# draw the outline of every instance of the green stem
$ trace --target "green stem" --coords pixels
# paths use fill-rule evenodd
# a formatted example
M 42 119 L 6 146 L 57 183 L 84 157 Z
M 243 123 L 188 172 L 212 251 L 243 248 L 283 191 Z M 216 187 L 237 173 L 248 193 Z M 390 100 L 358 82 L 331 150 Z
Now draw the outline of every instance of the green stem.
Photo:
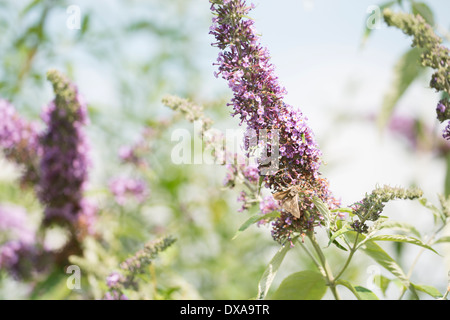
M 420 257 L 423 253 L 425 250 L 425 248 L 423 246 L 415 258 L 407 274 L 407 278 L 408 282 L 409 280 L 412 275 L 414 269 Z M 436 236 L 445 226 L 445 224 L 440 227 L 434 232 L 426 243 L 427 246 L 430 246 L 432 242 Z M 404 287 L 398 299 L 399 300 L 401 300 L 406 292 L 408 288 Z
M 310 240 L 318 256 L 326 278 L 327 279 L 327 283 L 330 288 L 331 291 L 336 300 L 341 300 L 341 298 L 338 291 L 337 292 L 336 283 L 331 270 L 325 257 L 315 237 L 313 232 L 309 232 L 308 237 Z
M 446 157 L 445 155 L 446 163 L 446 172 L 444 189 L 445 195 L 447 198 L 450 194 L 450 153 L 447 153 Z
M 447 300 L 447 298 L 450 292 L 450 284 L 445 294 L 442 299 L 443 300 Z
M 308 249 L 304 243 L 304 242 L 301 241 L 297 239 L 297 241 L 300 245 L 300 246 L 306 253 L 311 259 L 318 269 L 322 274 L 325 278 L 326 276 L 326 274 L 324 269 L 323 268 L 314 256 Z
M 352 248 L 351 247 L 349 255 L 343 267 L 336 277 L 335 276 L 335 281 L 339 279 L 345 271 L 350 263 L 351 260 L 353 256 L 356 251 L 356 249 L 358 241 L 359 233 L 357 233 L 355 239 L 355 241 Z

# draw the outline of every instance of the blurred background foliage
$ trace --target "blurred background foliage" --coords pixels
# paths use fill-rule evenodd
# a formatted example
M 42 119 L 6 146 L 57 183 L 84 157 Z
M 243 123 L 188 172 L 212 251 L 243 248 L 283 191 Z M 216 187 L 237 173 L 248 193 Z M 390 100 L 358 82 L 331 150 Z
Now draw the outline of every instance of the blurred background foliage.
M 246 299 L 256 294 L 256 283 L 276 246 L 267 232 L 250 231 L 235 241 L 231 241 L 243 217 L 237 213 L 237 192 L 222 189 L 224 168 L 216 166 L 173 165 L 171 161 L 171 131 L 180 126 L 193 131 L 190 124 L 175 117 L 171 110 L 161 105 L 161 99 L 167 92 L 205 103 L 211 116 L 220 122 L 230 123 L 224 103 L 226 95 L 201 84 L 212 80 L 212 73 L 205 72 L 202 46 L 209 47 L 208 33 L 210 20 L 207 10 L 195 10 L 203 2 L 192 0 L 160 1 L 124 1 L 105 2 L 79 1 L 75 4 L 81 8 L 81 29 L 66 28 L 68 1 L 33 1 L 0 1 L 0 96 L 9 100 L 28 119 L 38 119 L 43 106 L 53 99 L 51 88 L 45 78 L 47 69 L 56 68 L 68 75 L 88 101 L 90 121 L 88 132 L 92 147 L 93 165 L 88 196 L 95 199 L 100 209 L 97 227 L 102 239 L 86 238 L 83 257 L 73 257 L 73 263 L 82 267 L 82 290 L 70 291 L 65 284 L 69 275 L 60 269 L 24 284 L 1 271 L 0 280 L 0 298 L 74 299 L 85 298 L 102 298 L 106 290 L 106 277 L 146 242 L 162 235 L 171 234 L 178 240 L 162 257 L 148 276 L 141 298 Z M 14 203 L 26 208 L 37 224 L 42 216 L 42 209 L 32 192 L 24 193 L 16 183 L 18 169 L 2 160 L 0 200 L 2 204 Z M 107 187 L 111 179 L 118 176 L 146 179 L 151 195 L 143 204 L 130 201 L 123 205 L 117 203 Z M 141 169 L 121 163 L 118 153 L 121 146 L 134 144 L 147 126 L 158 131 L 154 139 L 146 142 L 150 148 L 143 156 L 149 164 L 148 168 Z M 55 231 L 48 234 L 49 245 L 56 248 L 64 236 Z M 164 122 L 171 122 L 173 127 L 159 126 Z
M 69 275 L 63 270 L 55 270 L 26 282 L 14 278 L 0 270 L 0 299 L 101 299 L 107 290 L 106 279 L 111 272 L 118 269 L 120 263 L 142 247 L 148 241 L 164 235 L 172 235 L 178 240 L 161 255 L 142 278 L 143 288 L 137 293 L 130 293 L 130 298 L 167 299 L 248 299 L 256 296 L 258 282 L 269 260 L 278 249 L 267 228 L 253 226 L 235 240 L 231 240 L 239 227 L 248 217 L 248 213 L 239 213 L 238 190 L 224 189 L 222 183 L 226 169 L 217 165 L 174 165 L 170 158 L 173 145 L 171 134 L 175 128 L 186 128 L 192 132 L 192 126 L 162 105 L 161 98 L 168 93 L 184 97 L 203 105 L 219 129 L 238 128 L 237 122 L 229 117 L 229 110 L 225 105 L 231 96 L 224 85 L 213 78 L 211 65 L 217 53 L 210 45 L 211 39 L 208 34 L 211 17 L 205 0 L 131 0 L 101 1 L 23 0 L 14 1 L 0 0 L 0 97 L 8 100 L 28 119 L 38 119 L 43 106 L 53 99 L 51 87 L 45 79 L 46 70 L 55 68 L 68 75 L 88 101 L 90 121 L 87 131 L 91 141 L 93 162 L 88 196 L 101 208 L 97 225 L 98 237 L 87 237 L 83 243 L 84 255 L 71 257 L 71 262 L 81 267 L 82 277 L 81 290 L 68 290 L 66 283 Z M 0 168 L 0 204 L 16 204 L 26 208 L 31 221 L 37 225 L 42 217 L 42 209 L 32 193 L 20 189 L 17 183 L 18 169 L 1 159 Z M 417 53 L 411 49 L 401 57 L 395 70 L 398 80 L 386 96 L 379 123 L 387 123 L 398 101 L 411 83 L 424 72 L 413 63 Z M 145 179 L 151 194 L 145 202 L 139 203 L 130 199 L 124 204 L 117 203 L 107 184 L 117 175 Z M 156 132 L 147 142 L 148 149 L 143 156 L 149 166 L 139 167 L 122 163 L 117 153 L 122 145 L 131 145 L 139 140 L 144 129 L 151 127 Z M 273 286 L 291 272 L 314 268 L 300 248 L 290 251 Z M 397 5 L 421 14 L 429 21 L 434 22 L 432 12 L 425 4 L 412 1 L 392 1 L 383 6 Z M 348 279 L 365 281 L 370 261 L 357 256 L 355 263 L 348 270 Z M 66 10 L 73 3 L 81 8 L 81 29 L 71 30 L 65 25 L 69 15 Z M 57 248 L 64 239 L 64 234 L 58 230 L 48 230 L 46 237 L 49 246 Z M 336 248 L 327 250 L 331 265 L 343 263 L 344 258 Z M 372 32 L 367 29 L 363 37 L 367 39 Z M 396 254 L 401 255 L 401 248 L 396 248 Z

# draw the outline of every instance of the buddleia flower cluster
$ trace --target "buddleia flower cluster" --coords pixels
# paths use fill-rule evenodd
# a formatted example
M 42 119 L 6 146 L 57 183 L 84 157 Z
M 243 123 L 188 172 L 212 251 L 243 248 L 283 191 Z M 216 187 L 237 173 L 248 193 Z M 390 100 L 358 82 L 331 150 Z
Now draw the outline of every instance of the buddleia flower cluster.
M 361 201 L 355 203 L 350 207 L 353 209 L 353 213 L 358 217 L 351 225 L 356 232 L 363 233 L 367 233 L 370 227 L 365 223 L 369 221 L 374 222 L 378 220 L 385 207 L 385 203 L 395 199 L 413 200 L 422 197 L 423 193 L 420 189 L 415 188 L 407 189 L 393 187 L 387 186 L 374 189 L 371 194 L 366 195 Z
M 22 185 L 27 186 L 34 186 L 39 180 L 39 160 L 42 155 L 42 149 L 38 138 L 39 130 L 37 122 L 28 121 L 19 115 L 11 104 L 7 100 L 0 99 L 0 146 L 6 159 L 15 163 L 22 168 L 21 181 Z
M 55 94 L 55 98 L 42 113 L 42 118 L 46 125 L 46 130 L 40 137 L 43 155 L 40 165 L 40 178 L 38 188 L 38 197 L 45 206 L 45 223 L 53 222 L 74 224 L 78 222 L 81 216 L 85 216 L 86 221 L 95 215 L 95 207 L 85 199 L 84 194 L 88 180 L 88 169 L 91 163 L 88 156 L 89 146 L 84 128 L 88 121 L 87 106 L 84 100 L 78 93 L 78 89 L 64 76 L 55 70 L 47 72 L 47 79 L 52 83 Z
M 7 159 L 23 166 L 24 168 L 21 181 L 35 190 L 39 199 L 44 206 L 44 224 L 55 222 L 72 225 L 78 223 L 80 219 L 87 223 L 91 223 L 95 214 L 95 207 L 84 198 L 84 193 L 88 179 L 89 159 L 89 145 L 83 128 L 88 123 L 87 106 L 77 89 L 67 78 L 55 70 L 50 70 L 47 75 L 48 80 L 52 83 L 56 98 L 43 110 L 41 117 L 45 125 L 44 131 L 39 131 L 36 123 L 26 121 L 19 115 L 11 105 L 4 100 L 0 100 L 0 146 Z
M 310 231 L 319 224 L 321 217 L 312 200 L 313 196 L 317 196 L 332 209 L 340 204 L 330 192 L 327 180 L 321 177 L 319 170 L 321 163 L 321 153 L 307 119 L 300 110 L 294 108 L 283 101 L 287 91 L 280 84 L 271 63 L 268 50 L 261 45 L 252 20 L 247 16 L 254 7 L 243 0 L 211 0 L 211 7 L 214 17 L 210 32 L 216 39 L 213 45 L 221 50 L 216 65 L 219 71 L 214 74 L 226 80 L 234 95 L 229 105 L 233 108 L 232 115 L 240 118 L 241 124 L 246 124 L 248 129 L 256 133 L 258 141 L 266 132 L 279 139 L 266 139 L 267 158 L 261 158 L 259 165 L 260 174 L 264 176 L 265 186 L 275 192 L 284 190 L 294 185 L 300 185 L 303 191 L 301 218 L 296 218 L 286 212 L 282 212 L 280 218 L 273 224 L 273 236 L 275 240 L 283 241 L 290 238 L 294 232 Z M 276 157 L 278 168 L 265 176 L 264 171 L 268 165 L 266 160 Z M 278 150 L 279 156 L 275 156 Z
M 441 123 L 450 119 L 450 50 L 442 44 L 442 39 L 434 32 L 432 27 L 419 15 L 414 16 L 406 13 L 395 13 L 388 9 L 384 9 L 384 19 L 389 26 L 394 26 L 400 29 L 405 33 L 413 37 L 412 46 L 417 47 L 423 50 L 421 56 L 421 62 L 423 66 L 432 68 L 435 71 L 430 82 L 430 87 L 433 88 L 438 92 L 443 92 L 446 97 L 439 102 L 436 108 L 437 118 Z M 443 133 L 445 139 L 450 140 L 450 124 L 449 122 Z
M 15 279 L 27 279 L 32 277 L 33 275 L 46 269 L 50 255 L 50 252 L 36 245 L 36 232 L 27 224 L 28 220 L 28 214 L 25 209 L 14 205 L 8 205 L 2 204 L 0 207 L 0 241 L 2 240 L 2 236 L 6 236 L 8 240 L 0 245 L 0 269 L 5 270 Z
M 27 269 L 22 266 L 38 265 L 41 260 L 50 261 L 58 263 L 66 263 L 69 255 L 81 253 L 80 241 L 87 234 L 94 234 L 97 209 L 84 195 L 88 180 L 88 173 L 90 165 L 89 155 L 89 147 L 84 128 L 88 122 L 87 105 L 78 92 L 77 88 L 64 76 L 55 70 L 47 72 L 47 79 L 52 83 L 55 94 L 55 98 L 43 111 L 41 116 L 45 126 L 43 130 L 39 130 L 37 123 L 27 121 L 20 116 L 11 105 L 4 100 L 0 100 L 0 147 L 7 159 L 20 165 L 23 169 L 21 180 L 23 186 L 27 186 L 34 190 L 43 207 L 44 217 L 41 226 L 41 231 L 54 224 L 58 224 L 67 230 L 69 234 L 69 238 L 63 248 L 57 252 L 44 250 L 41 238 L 31 241 L 26 241 L 19 239 L 5 244 L 2 249 L 2 265 L 9 270 L 20 270 L 22 274 L 27 273 Z M 8 214 L 15 214 L 12 210 Z
M 127 300 L 128 298 L 123 292 L 127 290 L 133 290 L 137 291 L 139 287 L 138 280 L 139 276 L 148 272 L 148 266 L 153 263 L 154 259 L 162 252 L 172 245 L 177 240 L 171 236 L 167 236 L 149 242 L 140 250 L 120 264 L 120 271 L 113 272 L 108 276 L 106 280 L 109 291 L 104 295 L 104 300 Z
M 227 170 L 226 175 L 223 181 L 223 185 L 228 187 L 233 188 L 239 180 L 245 180 L 252 184 L 256 185 L 259 180 L 259 171 L 256 165 L 252 164 L 247 164 L 245 158 L 241 155 L 234 154 L 234 158 L 228 156 L 227 162 L 225 166 Z

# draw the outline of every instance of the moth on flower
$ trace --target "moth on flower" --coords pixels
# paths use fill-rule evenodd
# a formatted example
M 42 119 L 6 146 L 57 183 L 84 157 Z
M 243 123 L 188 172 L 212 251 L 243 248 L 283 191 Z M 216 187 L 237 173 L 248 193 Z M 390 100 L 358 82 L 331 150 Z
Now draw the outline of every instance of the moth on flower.
M 283 209 L 290 213 L 297 218 L 300 218 L 301 214 L 300 215 L 299 200 L 299 192 L 301 191 L 301 187 L 298 185 L 294 185 L 283 191 L 277 192 L 273 194 L 274 199 L 280 201 L 281 201 L 281 205 Z

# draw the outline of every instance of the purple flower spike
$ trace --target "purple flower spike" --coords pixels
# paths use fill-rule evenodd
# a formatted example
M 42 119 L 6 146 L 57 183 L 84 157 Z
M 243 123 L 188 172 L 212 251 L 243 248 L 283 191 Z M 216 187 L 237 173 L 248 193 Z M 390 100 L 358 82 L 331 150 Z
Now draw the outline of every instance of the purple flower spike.
M 47 126 L 45 131 L 40 138 L 43 150 L 43 157 L 40 165 L 41 173 L 38 189 L 38 195 L 41 202 L 45 204 L 45 223 L 56 222 L 67 222 L 71 224 L 79 222 L 81 216 L 85 222 L 90 220 L 86 217 L 91 217 L 90 221 L 92 222 L 93 208 L 83 196 L 88 178 L 88 169 L 90 164 L 88 156 L 89 148 L 83 127 L 88 123 L 87 112 L 87 105 L 78 93 L 77 88 L 73 85 L 62 75 L 56 71 L 49 71 L 47 75 L 48 80 L 52 82 L 56 97 L 43 112 L 42 117 Z
M 230 104 L 233 108 L 232 116 L 236 116 L 260 137 L 260 132 L 277 132 L 279 137 L 279 143 L 267 142 L 267 149 L 272 150 L 279 147 L 279 164 L 278 169 L 274 174 L 265 176 L 266 187 L 271 188 L 273 192 L 282 191 L 293 185 L 300 185 L 303 192 L 302 199 L 301 218 L 295 218 L 292 222 L 285 220 L 292 215 L 284 212 L 274 226 L 274 239 L 282 241 L 289 239 L 292 232 L 297 231 L 312 230 L 318 223 L 320 215 L 317 210 L 313 210 L 312 196 L 317 196 L 331 208 L 340 204 L 332 195 L 328 188 L 328 182 L 320 177 L 319 168 L 321 164 L 321 152 L 314 138 L 314 134 L 307 124 L 307 118 L 299 111 L 283 102 L 286 92 L 285 88 L 281 86 L 274 72 L 274 67 L 271 63 L 268 50 L 259 44 L 259 38 L 254 28 L 254 21 L 247 18 L 249 11 L 255 6 L 249 5 L 243 0 L 211 0 L 211 9 L 215 16 L 210 31 L 217 41 L 212 45 L 218 47 L 221 51 L 217 60 L 218 71 L 216 75 L 221 77 L 227 81 L 234 94 Z

